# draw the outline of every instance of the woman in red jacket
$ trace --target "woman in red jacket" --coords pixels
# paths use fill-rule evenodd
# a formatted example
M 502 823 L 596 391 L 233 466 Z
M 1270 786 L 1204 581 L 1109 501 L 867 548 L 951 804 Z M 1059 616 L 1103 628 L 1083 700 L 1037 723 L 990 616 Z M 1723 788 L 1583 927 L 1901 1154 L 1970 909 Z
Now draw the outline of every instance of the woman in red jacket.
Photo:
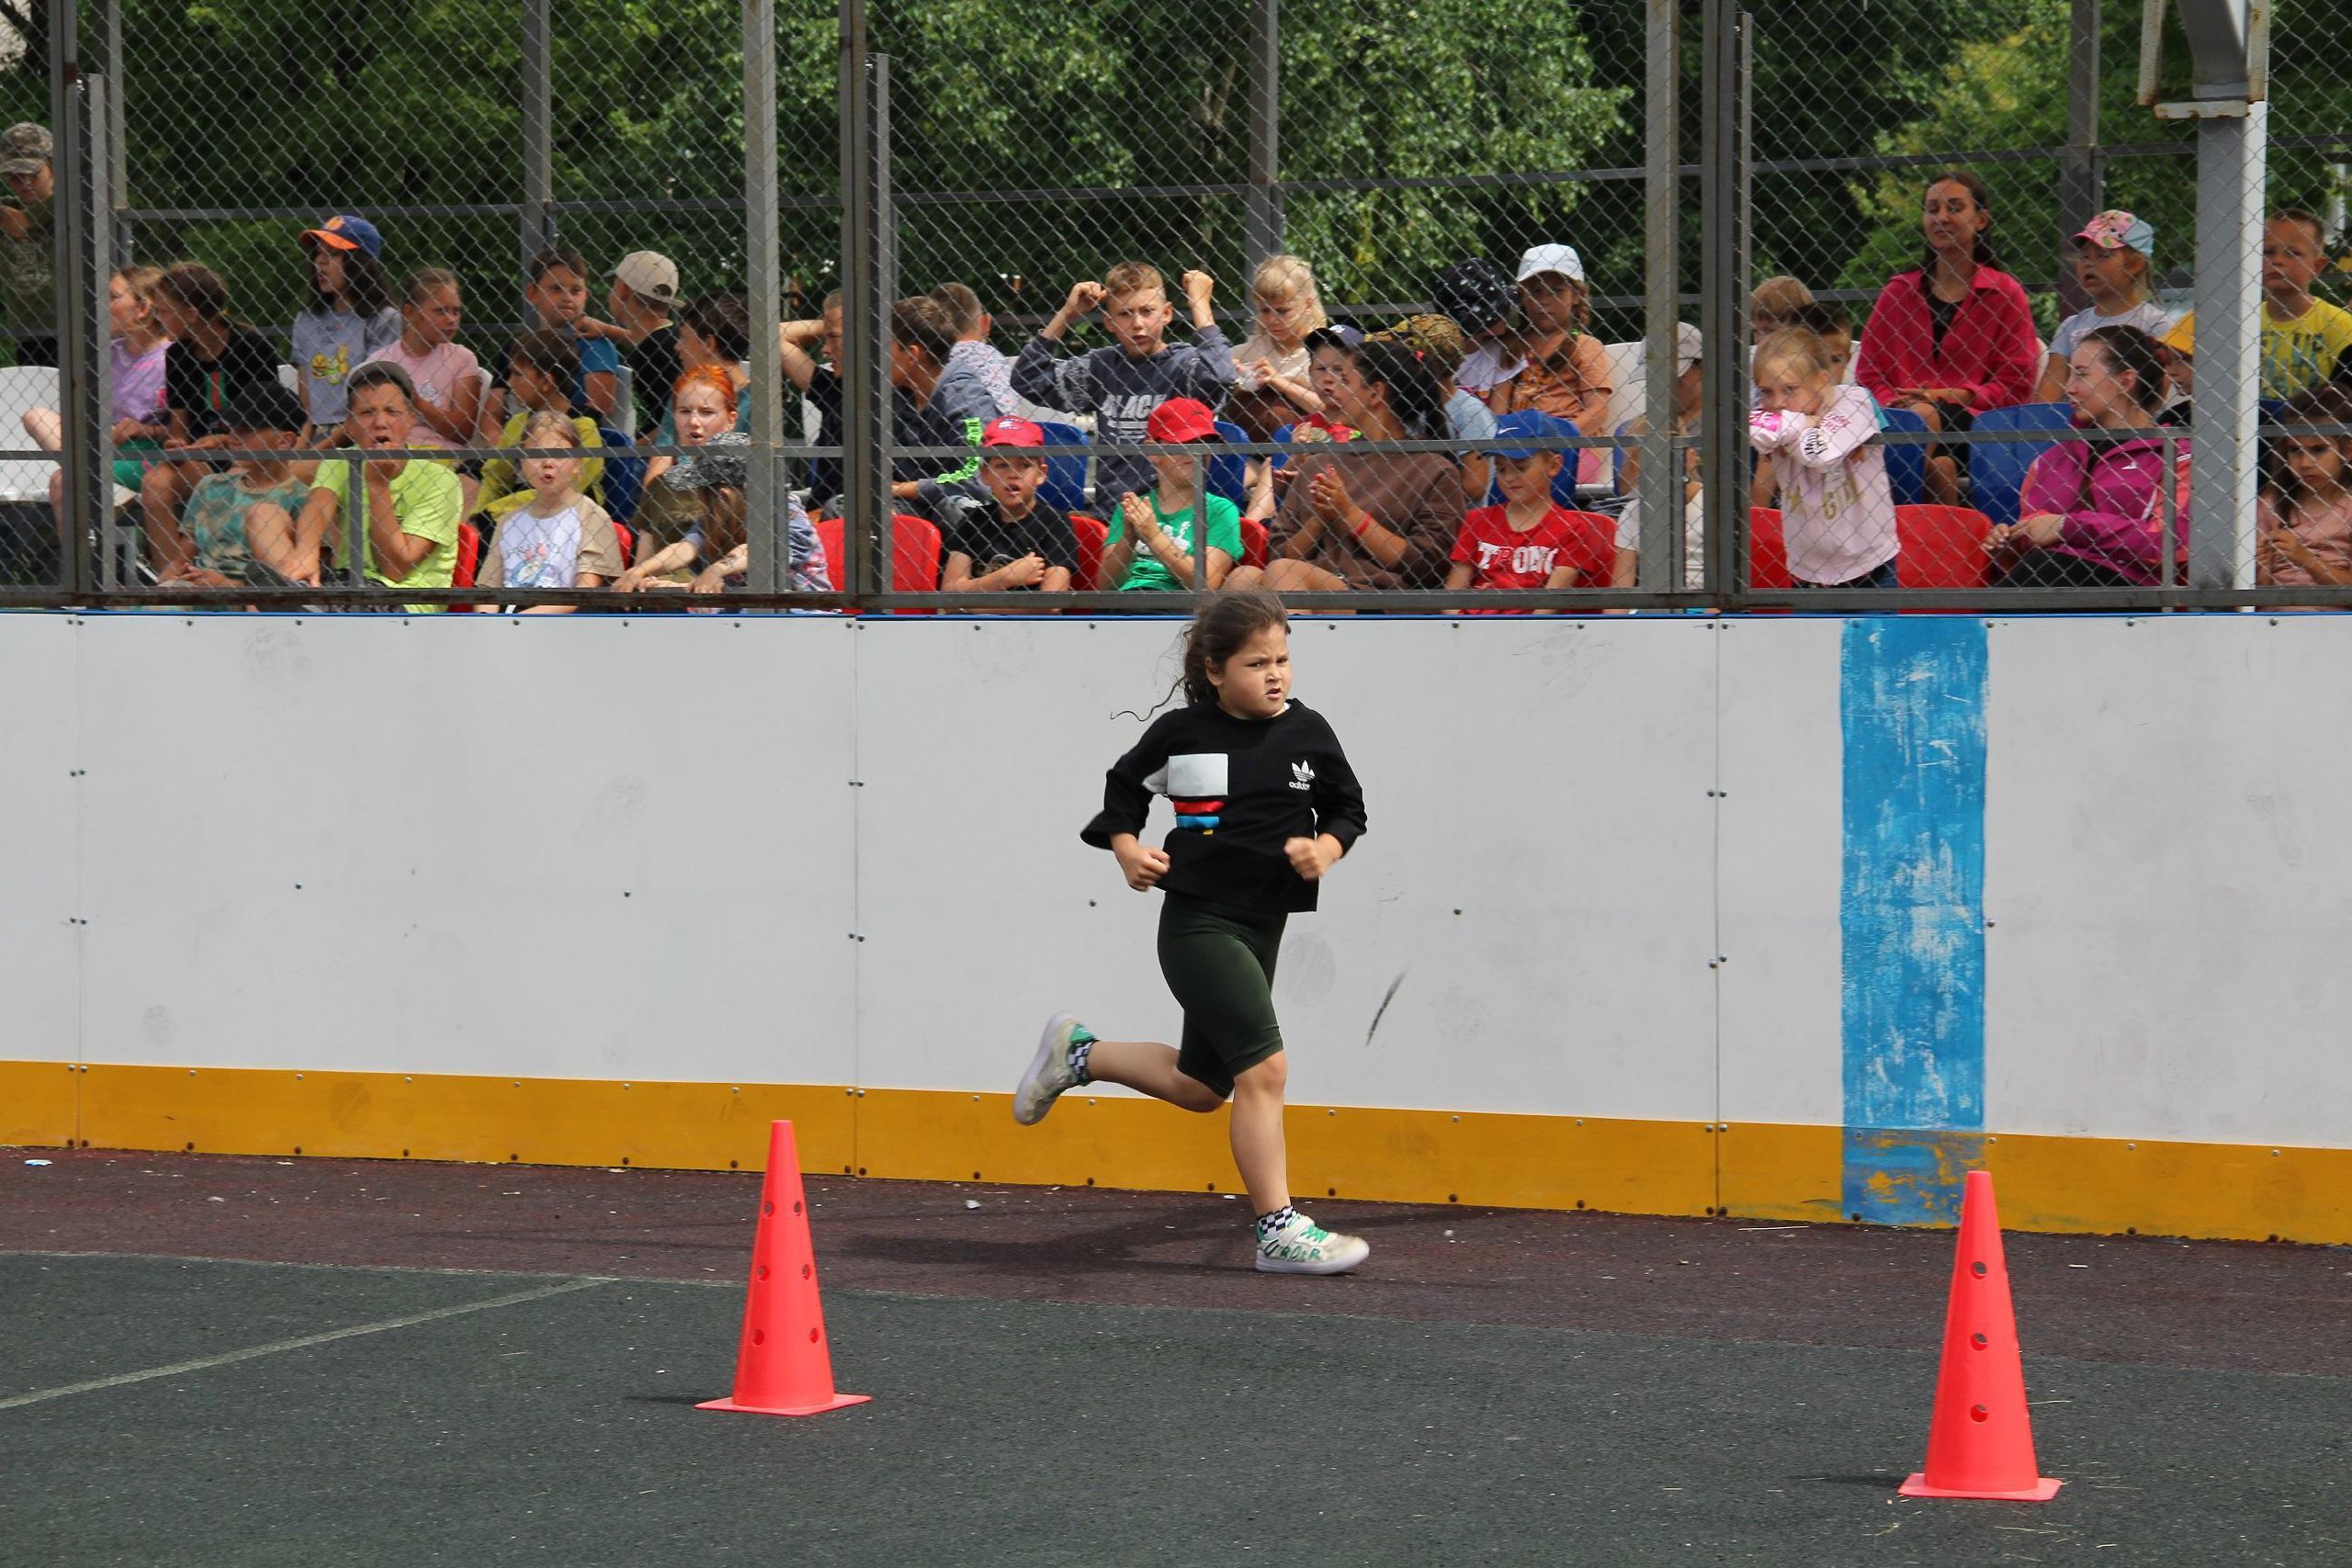
M 1859 352 L 1855 377 L 1884 407 L 1907 409 L 1923 418 L 1930 431 L 1966 431 L 1978 412 L 2030 401 L 2040 366 L 2041 344 L 2025 293 L 2016 277 L 1999 269 L 1987 236 L 1993 221 L 1987 186 L 1970 171 L 1950 170 L 1938 175 L 1926 189 L 1922 225 L 1927 249 L 1922 266 L 1898 273 L 1886 284 L 1873 308 Z M 1959 503 L 1958 479 L 1968 450 L 1962 446 L 1957 456 L 1931 447 L 1927 480 L 1932 500 L 1948 505 Z

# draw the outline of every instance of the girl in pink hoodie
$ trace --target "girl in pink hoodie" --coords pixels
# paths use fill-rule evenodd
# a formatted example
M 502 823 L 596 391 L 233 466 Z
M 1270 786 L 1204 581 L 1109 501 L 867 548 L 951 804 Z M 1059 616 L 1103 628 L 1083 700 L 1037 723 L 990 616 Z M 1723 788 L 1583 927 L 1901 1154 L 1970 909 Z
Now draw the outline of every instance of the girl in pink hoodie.
M 2149 436 L 2098 443 L 2062 442 L 2035 461 L 2024 481 L 2018 524 L 1994 528 L 1986 540 L 1998 586 L 2145 587 L 2158 583 L 2168 506 L 2177 555 L 2186 555 L 2189 457 L 2187 442 Z M 2113 326 L 2086 333 L 2070 356 L 2067 391 L 2077 428 L 2119 431 L 2154 427 L 2165 395 L 2163 350 L 2137 327 Z
M 1835 359 L 1820 337 L 1802 328 L 1776 332 L 1758 344 L 1752 365 L 1758 406 L 1751 415 L 1751 447 L 1774 467 L 1791 577 L 1801 587 L 1897 587 L 1898 528 L 1883 447 L 1870 443 L 1878 431 L 1875 404 L 1866 389 L 1835 382 Z

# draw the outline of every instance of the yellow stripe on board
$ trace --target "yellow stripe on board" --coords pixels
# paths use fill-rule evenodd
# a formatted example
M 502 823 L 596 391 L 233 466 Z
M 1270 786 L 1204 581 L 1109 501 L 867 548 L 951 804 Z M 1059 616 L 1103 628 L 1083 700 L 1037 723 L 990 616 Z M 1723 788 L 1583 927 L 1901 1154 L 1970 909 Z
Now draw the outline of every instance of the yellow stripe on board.
M 692 1169 L 759 1168 L 771 1120 L 791 1119 L 808 1174 L 1223 1192 L 1235 1187 L 1223 1112 L 1199 1117 L 1127 1095 L 1068 1095 L 1038 1127 L 1015 1126 L 1007 1095 L 808 1087 L 0 1062 L 0 1144 Z M 1294 1184 L 1300 1196 L 1383 1201 L 1840 1223 L 1842 1135 L 1838 1128 L 1295 1106 L 1287 1120 Z M 2011 1229 L 2352 1243 L 2352 1150 L 1985 1134 L 1984 1156 L 1997 1179 L 2002 1220 Z

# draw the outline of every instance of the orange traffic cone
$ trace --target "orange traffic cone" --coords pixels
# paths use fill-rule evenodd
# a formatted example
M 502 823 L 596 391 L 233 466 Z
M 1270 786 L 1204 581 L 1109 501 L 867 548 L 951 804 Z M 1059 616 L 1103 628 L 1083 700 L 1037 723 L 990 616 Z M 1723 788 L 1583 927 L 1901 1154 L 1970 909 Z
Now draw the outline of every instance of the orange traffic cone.
M 1898 1490 L 1905 1496 L 2048 1501 L 2064 1483 L 2040 1476 L 2031 1438 L 2022 1368 L 1990 1173 L 1974 1169 L 1965 1179 L 1959 1239 L 1925 1470 L 1909 1477 Z
M 867 1401 L 871 1396 L 838 1393 L 833 1383 L 795 1141 L 790 1122 L 774 1122 L 736 1374 L 731 1396 L 701 1404 L 696 1408 L 805 1416 Z

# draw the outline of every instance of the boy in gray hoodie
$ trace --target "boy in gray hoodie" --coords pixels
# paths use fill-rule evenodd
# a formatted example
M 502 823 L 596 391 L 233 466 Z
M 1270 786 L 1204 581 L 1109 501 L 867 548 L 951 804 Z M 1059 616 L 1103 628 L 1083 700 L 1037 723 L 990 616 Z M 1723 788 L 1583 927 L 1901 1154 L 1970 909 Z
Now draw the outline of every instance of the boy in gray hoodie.
M 1160 272 L 1146 264 L 1122 262 L 1101 279 L 1074 283 L 1063 307 L 1023 347 L 1012 370 L 1012 388 L 1022 397 L 1048 407 L 1091 412 L 1097 420 L 1096 441 L 1104 446 L 1142 445 L 1150 412 L 1170 398 L 1192 398 L 1219 409 L 1236 376 L 1229 344 L 1212 315 L 1213 280 L 1205 272 L 1187 271 L 1181 279 L 1194 326 L 1194 343 L 1170 347 L 1164 335 L 1174 315 Z M 1127 493 L 1150 494 L 1155 476 L 1146 457 L 1102 457 L 1096 460 L 1093 502 L 1098 510 L 1112 508 Z M 1099 306 L 1114 344 L 1067 358 L 1057 357 L 1069 326 Z

